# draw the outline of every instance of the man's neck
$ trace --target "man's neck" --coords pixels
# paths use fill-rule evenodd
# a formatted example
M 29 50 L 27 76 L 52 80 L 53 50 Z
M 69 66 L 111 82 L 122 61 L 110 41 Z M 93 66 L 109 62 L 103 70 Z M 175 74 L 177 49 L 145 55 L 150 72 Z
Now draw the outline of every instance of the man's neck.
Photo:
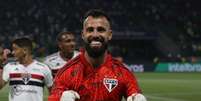
M 32 55 L 28 55 L 26 56 L 19 61 L 19 63 L 25 66 L 26 67 L 33 62 L 33 60 Z
M 71 55 L 75 53 L 70 54 L 66 54 L 60 51 L 59 54 L 63 60 L 67 61 L 73 57 L 73 55 Z
M 90 57 L 88 53 L 86 52 L 85 51 L 84 55 L 86 59 L 94 68 L 98 67 L 105 62 L 105 60 L 107 52 L 106 52 L 102 55 L 101 56 L 96 58 Z

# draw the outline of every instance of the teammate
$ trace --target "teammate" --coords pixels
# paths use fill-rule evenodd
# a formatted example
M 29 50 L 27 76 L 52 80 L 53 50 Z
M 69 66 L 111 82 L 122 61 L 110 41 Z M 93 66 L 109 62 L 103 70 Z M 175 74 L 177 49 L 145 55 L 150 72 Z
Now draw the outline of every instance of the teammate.
M 112 38 L 112 32 L 110 24 L 110 20 L 107 15 L 103 12 L 99 10 L 90 10 L 86 15 L 83 23 L 82 38 L 84 41 L 85 49 L 81 51 L 80 55 L 72 60 L 61 69 L 58 73 L 55 79 L 54 85 L 50 96 L 48 97 L 48 101 L 106 101 L 121 101 L 122 97 L 126 97 L 128 101 L 146 101 L 145 97 L 142 95 L 136 79 L 132 73 L 120 62 L 112 58 L 111 54 L 107 50 L 108 43 Z
M 0 44 L 0 66 L 2 69 L 2 65 L 6 63 L 7 62 L 7 58 L 9 58 L 6 56 L 12 52 L 8 49 L 4 49 L 3 46 L 2 48 Z
M 0 66 L 1 64 L 0 68 L 2 68 L 2 65 L 5 60 L 4 51 L 4 50 L 0 45 Z
M 14 56 L 17 62 L 10 62 L 4 66 L 3 71 L 3 75 L 1 71 L 0 74 L 0 88 L 2 88 L 8 81 L 10 89 L 9 94 L 9 101 L 43 101 L 43 88 L 45 84 L 48 88 L 50 90 L 53 83 L 52 76 L 51 72 L 47 65 L 39 62 L 38 61 L 33 59 L 32 56 L 32 41 L 27 38 L 21 38 L 14 40 L 12 43 L 12 53 Z
M 57 42 L 59 50 L 58 52 L 54 53 L 49 56 L 46 57 L 44 63 L 48 64 L 49 66 L 52 71 L 53 77 L 54 77 L 58 70 L 62 68 L 69 60 L 75 57 L 79 54 L 79 52 L 75 50 L 75 46 L 76 44 L 74 34 L 71 32 L 62 32 L 58 34 L 57 38 Z

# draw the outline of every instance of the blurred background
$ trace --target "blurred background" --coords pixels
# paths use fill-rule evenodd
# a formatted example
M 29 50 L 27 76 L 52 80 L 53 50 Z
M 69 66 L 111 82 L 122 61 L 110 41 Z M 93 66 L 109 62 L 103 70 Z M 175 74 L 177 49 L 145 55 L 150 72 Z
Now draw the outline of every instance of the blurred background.
M 115 0 L 117 1 L 109 0 L 88 0 L 84 1 L 80 0 L 1 0 L 0 3 L 0 40 L 5 47 L 9 47 L 10 40 L 20 36 L 30 36 L 35 42 L 37 50 L 35 54 L 40 56 L 42 54 L 48 54 L 55 51 L 56 44 L 52 42 L 57 34 L 62 31 L 71 31 L 76 33 L 78 43 L 81 43 L 80 32 L 82 28 L 82 17 L 86 11 L 92 8 L 99 8 L 108 13 L 112 20 L 113 38 L 112 44 L 110 46 L 112 53 L 122 56 L 126 62 L 130 63 L 137 62 L 153 62 L 154 59 L 158 58 L 158 61 L 190 61 L 188 62 L 200 61 L 201 49 L 201 30 L 199 27 L 201 24 L 201 12 L 198 0 Z M 44 53 L 40 53 L 41 51 L 45 51 Z
M 136 74 L 141 87 L 149 101 L 200 101 L 201 97 L 201 82 L 200 78 L 201 66 L 201 9 L 200 5 L 201 1 L 197 0 L 0 0 L 0 41 L 3 47 L 10 48 L 10 43 L 13 39 L 24 36 L 31 38 L 34 42 L 35 49 L 34 52 L 34 57 L 41 58 L 52 53 L 57 51 L 56 43 L 55 39 L 58 33 L 62 31 L 70 31 L 76 33 L 77 49 L 79 49 L 82 45 L 80 34 L 82 27 L 82 18 L 86 11 L 93 8 L 102 9 L 110 16 L 112 21 L 113 37 L 109 49 L 114 56 L 124 62 L 132 72 L 141 72 Z M 0 93 L 0 97 L 2 101 L 7 101 L 7 95 L 8 89 L 6 86 Z M 183 73 L 174 73 L 176 72 L 185 72 Z M 46 95 L 44 99 L 48 98 L 46 93 Z
M 93 8 L 103 9 L 112 18 L 113 39 L 110 45 L 110 49 L 113 55 L 122 57 L 124 61 L 128 64 L 141 63 L 146 64 L 162 62 L 201 62 L 201 30 L 199 27 L 201 24 L 201 15 L 200 2 L 197 0 L 94 0 L 88 0 L 84 1 L 80 0 L 1 0 L 0 3 L 0 40 L 4 47 L 10 47 L 10 41 L 17 37 L 26 36 L 30 37 L 34 40 L 36 48 L 35 51 L 35 56 L 44 56 L 56 51 L 56 42 L 53 41 L 58 33 L 62 31 L 70 31 L 75 32 L 78 44 L 77 49 L 81 46 L 82 41 L 80 38 L 80 32 L 82 28 L 82 18 L 85 12 L 90 9 Z

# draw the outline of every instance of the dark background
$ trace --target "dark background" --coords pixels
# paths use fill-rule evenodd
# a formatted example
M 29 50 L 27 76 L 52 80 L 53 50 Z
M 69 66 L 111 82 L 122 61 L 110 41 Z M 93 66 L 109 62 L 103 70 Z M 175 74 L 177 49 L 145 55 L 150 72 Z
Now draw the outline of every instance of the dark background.
M 201 17 L 200 0 L 83 0 L 13 0 L 0 0 L 0 40 L 3 46 L 10 49 L 10 43 L 14 38 L 25 36 L 30 37 L 35 43 L 35 56 L 39 57 L 49 55 L 57 50 L 56 45 L 55 38 L 60 31 L 70 31 L 75 32 L 78 44 L 77 49 L 82 45 L 82 41 L 80 37 L 80 32 L 82 28 L 82 18 L 85 12 L 95 8 L 104 10 L 110 16 L 112 20 L 113 38 L 109 48 L 111 52 L 114 56 L 121 56 L 127 64 L 141 63 L 150 64 L 161 62 L 200 62 L 201 48 Z

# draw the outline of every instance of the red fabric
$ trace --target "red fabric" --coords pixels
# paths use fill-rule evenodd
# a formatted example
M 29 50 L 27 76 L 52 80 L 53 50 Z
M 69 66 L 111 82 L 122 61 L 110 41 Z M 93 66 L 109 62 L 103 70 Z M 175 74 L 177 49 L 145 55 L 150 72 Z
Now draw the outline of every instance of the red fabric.
M 123 64 L 116 60 L 112 59 L 111 54 L 110 56 L 109 52 L 106 58 L 106 62 L 100 66 L 96 68 L 92 67 L 86 60 L 84 56 L 84 55 L 83 51 L 79 56 L 79 57 L 74 59 L 70 62 L 63 68 L 59 71 L 55 79 L 54 85 L 51 94 L 48 98 L 48 101 L 59 101 L 63 91 L 68 90 L 72 90 L 77 91 L 80 96 L 80 100 L 78 101 L 121 101 L 122 97 L 125 96 L 125 97 L 129 96 L 134 93 L 139 93 L 140 91 L 136 80 L 133 74 L 127 69 L 123 66 Z M 110 88 L 108 87 L 110 86 L 106 83 L 106 79 L 107 79 L 109 83 L 112 80 L 116 80 L 118 81 L 113 84 L 117 84 L 116 88 L 115 85 L 109 87 L 115 87 L 109 93 L 109 91 L 106 87 Z

